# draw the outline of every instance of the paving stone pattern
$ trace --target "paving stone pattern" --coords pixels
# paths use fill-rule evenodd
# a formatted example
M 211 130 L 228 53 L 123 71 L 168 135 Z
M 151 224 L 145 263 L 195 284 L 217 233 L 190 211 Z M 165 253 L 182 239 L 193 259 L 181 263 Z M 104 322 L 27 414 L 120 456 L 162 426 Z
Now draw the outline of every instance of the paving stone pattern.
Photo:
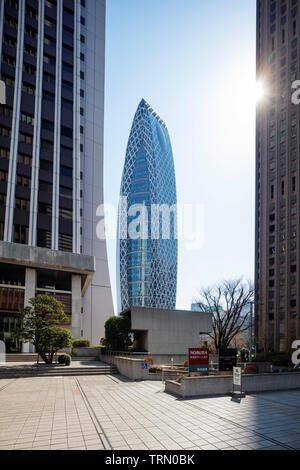
M 41 377 L 0 380 L 0 449 L 49 449 L 176 450 L 251 450 L 300 449 L 300 391 L 266 393 L 248 396 L 239 402 L 228 397 L 183 400 L 164 393 L 162 384 L 158 382 L 132 382 L 119 376 L 82 376 L 80 377 Z

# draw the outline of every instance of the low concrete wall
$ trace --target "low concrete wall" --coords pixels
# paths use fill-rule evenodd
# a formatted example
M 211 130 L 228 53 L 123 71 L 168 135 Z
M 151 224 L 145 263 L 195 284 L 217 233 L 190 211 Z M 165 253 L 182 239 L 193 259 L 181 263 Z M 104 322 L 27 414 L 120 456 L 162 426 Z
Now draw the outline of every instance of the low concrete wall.
M 232 376 L 189 377 L 185 377 L 180 384 L 172 381 L 166 381 L 165 391 L 182 397 L 228 395 L 233 389 L 232 383 L 233 379 Z M 292 372 L 293 373 L 271 374 L 249 375 L 243 375 L 243 391 L 247 393 L 252 393 L 268 391 L 283 390 L 300 389 L 300 373 Z
M 72 351 L 72 356 L 77 357 L 93 357 L 98 358 L 99 354 L 99 348 L 87 347 L 84 347 L 80 348 L 73 348 Z
M 168 380 L 167 379 L 165 386 L 165 392 L 170 393 L 170 394 L 182 397 L 184 397 L 184 388 L 182 383 L 178 383 L 174 381 Z
M 149 371 L 142 368 L 143 359 L 139 359 L 123 357 L 118 356 L 106 355 L 100 355 L 100 361 L 116 366 L 120 374 L 130 379 L 135 380 L 149 380 Z
M 116 366 L 120 374 L 132 380 L 151 380 L 162 381 L 162 373 L 150 373 L 149 369 L 143 369 L 142 365 L 144 361 L 144 357 L 139 359 L 119 356 L 107 355 L 99 355 L 100 361 L 104 362 L 108 364 Z M 174 380 L 180 375 L 182 375 L 183 371 L 169 370 L 164 370 L 164 379 Z
M 120 353 L 116 352 L 115 355 L 119 357 L 124 357 L 143 360 L 144 358 L 149 357 L 153 358 L 155 366 L 159 366 L 164 365 L 168 366 L 172 365 L 172 358 L 174 365 L 183 365 L 188 359 L 188 355 L 172 355 L 168 354 L 160 355 L 148 353 L 147 352 L 143 353 L 136 353 L 132 354 Z M 112 353 L 105 355 L 101 356 L 101 351 L 98 350 L 97 355 L 102 361 L 104 357 L 112 356 Z

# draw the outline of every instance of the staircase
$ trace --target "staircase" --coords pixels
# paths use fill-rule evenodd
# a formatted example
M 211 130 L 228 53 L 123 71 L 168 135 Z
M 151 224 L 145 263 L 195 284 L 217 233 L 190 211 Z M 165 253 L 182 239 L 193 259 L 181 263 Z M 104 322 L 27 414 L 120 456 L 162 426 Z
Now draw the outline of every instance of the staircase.
M 99 358 L 95 357 L 80 357 L 72 356 L 72 362 L 80 362 L 95 361 L 99 361 Z
M 31 353 L 33 354 L 27 353 L 24 353 L 20 354 L 6 354 L 6 362 L 9 363 L 36 363 L 37 361 L 37 354 Z M 84 362 L 95 361 L 100 360 L 96 357 L 78 357 L 72 356 L 72 362 Z M 42 360 L 39 361 L 42 362 Z
M 104 375 L 115 375 L 119 373 L 117 369 L 114 365 L 110 365 L 97 362 L 99 359 L 95 357 L 72 357 L 72 366 L 64 366 L 56 364 L 48 365 L 44 364 L 42 360 L 37 365 L 37 354 L 31 354 L 25 353 L 23 354 L 6 354 L 6 363 L 0 367 L 0 378 L 34 377 L 41 376 L 49 377 L 62 376 L 81 376 Z
M 37 377 L 78 376 L 85 376 L 108 375 L 117 375 L 119 372 L 115 366 L 105 365 L 101 366 L 73 367 L 53 365 L 44 365 L 20 366 L 13 367 L 11 366 L 4 366 L 0 367 L 0 378 L 12 378 Z
M 36 363 L 37 361 L 37 354 L 23 353 L 25 354 L 6 354 L 6 362 L 12 363 L 13 362 L 17 363 L 26 362 L 31 363 L 29 362 Z

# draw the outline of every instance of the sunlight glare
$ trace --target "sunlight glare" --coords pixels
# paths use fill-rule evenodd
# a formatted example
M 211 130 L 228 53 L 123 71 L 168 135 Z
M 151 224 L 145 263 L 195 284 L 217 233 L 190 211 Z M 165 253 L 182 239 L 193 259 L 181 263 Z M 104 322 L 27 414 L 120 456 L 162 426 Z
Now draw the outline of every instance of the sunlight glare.
M 265 96 L 265 90 L 264 85 L 262 80 L 258 80 L 256 84 L 256 101 L 257 103 L 261 101 L 262 101 Z

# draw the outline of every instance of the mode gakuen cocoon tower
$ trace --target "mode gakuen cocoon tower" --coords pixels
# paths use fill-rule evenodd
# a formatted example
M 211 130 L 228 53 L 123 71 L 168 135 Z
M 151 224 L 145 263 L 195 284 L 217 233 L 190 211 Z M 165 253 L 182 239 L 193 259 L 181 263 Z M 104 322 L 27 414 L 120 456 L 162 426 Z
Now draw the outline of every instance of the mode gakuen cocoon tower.
M 117 266 L 118 308 L 120 312 L 132 306 L 145 306 L 169 309 L 174 309 L 176 304 L 178 243 L 177 238 L 177 202 L 175 173 L 172 149 L 169 135 L 166 125 L 143 98 L 137 109 L 133 122 L 128 142 L 121 186 L 117 244 Z M 130 232 L 130 226 L 143 214 L 143 223 L 132 236 Z M 163 233 L 163 224 L 169 224 L 169 233 Z M 139 204 L 141 209 L 137 211 Z

